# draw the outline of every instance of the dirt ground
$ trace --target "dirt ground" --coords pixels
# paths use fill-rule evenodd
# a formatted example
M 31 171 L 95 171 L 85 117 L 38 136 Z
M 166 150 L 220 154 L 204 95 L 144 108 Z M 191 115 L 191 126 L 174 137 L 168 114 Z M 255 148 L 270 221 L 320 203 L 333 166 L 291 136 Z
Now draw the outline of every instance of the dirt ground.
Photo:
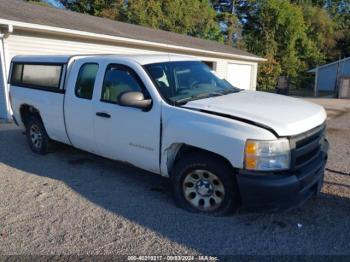
M 289 211 L 276 213 L 251 213 L 241 210 L 234 216 L 218 218 L 189 213 L 176 207 L 170 195 L 168 180 L 120 163 L 100 158 L 78 150 L 67 147 L 60 148 L 54 153 L 44 156 L 39 156 L 31 153 L 22 132 L 11 124 L 0 124 L 0 254 L 113 254 L 136 255 L 175 255 L 198 254 L 210 255 L 245 254 L 345 254 L 350 255 L 350 112 L 328 121 L 328 136 L 331 146 L 324 186 L 321 195 L 308 201 L 301 207 Z

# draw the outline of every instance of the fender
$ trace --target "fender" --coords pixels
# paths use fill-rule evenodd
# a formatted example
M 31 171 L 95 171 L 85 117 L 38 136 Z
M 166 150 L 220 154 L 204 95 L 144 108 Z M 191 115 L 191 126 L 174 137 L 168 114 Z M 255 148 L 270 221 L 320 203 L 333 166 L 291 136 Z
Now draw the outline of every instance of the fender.
M 164 103 L 162 111 L 162 137 L 161 174 L 168 177 L 168 169 L 167 162 L 171 163 L 174 158 L 173 154 L 177 153 L 179 146 L 184 144 L 208 151 L 216 154 L 228 160 L 234 168 L 243 168 L 244 152 L 245 143 L 247 139 L 258 139 L 273 140 L 277 138 L 272 132 L 262 127 L 234 119 L 224 117 L 195 110 L 172 106 Z

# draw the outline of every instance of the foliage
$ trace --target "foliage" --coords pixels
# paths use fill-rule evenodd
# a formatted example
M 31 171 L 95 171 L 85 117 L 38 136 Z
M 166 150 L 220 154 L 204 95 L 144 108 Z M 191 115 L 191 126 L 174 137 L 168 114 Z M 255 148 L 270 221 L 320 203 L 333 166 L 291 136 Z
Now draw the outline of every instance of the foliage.
M 260 66 L 258 80 L 258 84 L 261 89 L 270 89 L 275 87 L 279 74 L 289 76 L 294 84 L 299 86 L 304 85 L 307 78 L 306 73 L 308 69 L 324 63 L 329 59 L 337 54 L 335 50 L 339 36 L 337 35 L 335 23 L 327 12 L 323 7 L 322 1 L 304 0 L 295 1 L 281 0 L 237 0 L 237 7 L 239 13 L 239 17 L 243 24 L 243 35 L 246 47 L 250 51 L 267 58 L 269 60 Z
M 258 82 L 259 86 L 263 89 L 273 88 L 280 73 L 292 77 L 296 77 L 300 71 L 305 69 L 303 62 L 299 57 L 301 51 L 301 47 L 308 48 L 306 41 L 305 26 L 302 9 L 298 6 L 290 4 L 287 0 L 273 0 L 267 1 L 251 1 L 251 6 L 246 5 L 245 7 L 248 12 L 245 17 L 249 17 L 249 23 L 244 23 L 244 30 L 245 42 L 248 50 L 252 52 L 268 58 L 268 61 L 260 67 Z
M 276 84 L 279 76 L 280 76 L 282 71 L 281 66 L 275 59 L 273 56 L 269 55 L 266 57 L 267 61 L 262 63 L 259 65 L 258 84 L 260 90 L 266 90 L 273 89 L 270 87 L 275 87 Z
M 144 1 L 134 0 L 129 0 L 127 4 L 127 21 L 133 23 L 152 27 L 165 30 L 197 37 L 215 40 L 222 40 L 222 35 L 219 27 L 216 21 L 216 15 L 214 10 L 209 5 L 207 0 L 165 0 L 161 1 L 155 0 Z
M 77 1 L 73 0 L 59 0 L 60 3 L 66 8 L 70 10 L 91 15 L 104 17 L 117 20 L 121 19 L 123 9 L 124 5 L 124 0 L 81 0 Z
M 350 55 L 350 0 L 233 0 L 233 7 L 216 12 L 213 7 L 220 5 L 220 0 L 80 0 L 56 0 L 67 9 L 88 14 L 169 31 L 222 42 L 228 45 L 246 49 L 267 59 L 266 63 L 261 63 L 259 67 L 258 86 L 262 89 L 269 89 L 274 88 L 280 75 L 288 75 L 296 86 L 306 86 L 312 76 L 307 74 L 307 70 L 321 64 L 339 59 Z M 30 1 L 41 2 L 38 0 L 26 0 Z
M 350 57 L 350 0 L 327 0 L 325 6 L 326 9 L 333 19 L 336 24 L 336 27 L 338 39 L 336 47 L 336 51 L 337 49 L 340 57 Z
M 52 7 L 51 6 L 49 3 L 43 2 L 39 0 L 26 0 L 27 2 L 42 6 Z
M 234 14 L 226 12 L 221 13 L 217 14 L 217 19 L 223 30 L 222 31 L 224 35 L 225 39 L 225 44 L 231 46 L 238 46 L 243 44 L 241 39 L 241 28 L 238 19 Z
M 82 0 L 78 1 L 70 0 L 59 0 L 67 9 L 79 12 L 118 20 L 134 24 L 152 27 L 152 28 L 165 30 L 197 37 L 219 41 L 223 42 L 223 37 L 216 19 L 215 11 L 212 9 L 207 0 L 162 0 L 164 1 L 154 0 L 143 1 L 137 0 Z
M 308 5 L 303 7 L 304 18 L 306 26 L 306 32 L 308 39 L 315 48 L 319 54 L 315 54 L 315 60 L 309 61 L 309 66 L 313 67 L 325 61 L 325 58 L 335 56 L 334 49 L 337 43 L 337 36 L 335 30 L 336 25 L 329 15 L 326 10 L 322 9 L 321 7 Z

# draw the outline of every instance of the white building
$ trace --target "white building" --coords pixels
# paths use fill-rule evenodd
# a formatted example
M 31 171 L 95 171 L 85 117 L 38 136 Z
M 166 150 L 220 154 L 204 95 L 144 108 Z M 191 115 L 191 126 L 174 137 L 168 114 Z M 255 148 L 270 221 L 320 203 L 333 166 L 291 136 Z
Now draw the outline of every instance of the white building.
M 234 85 L 240 88 L 256 90 L 256 83 L 258 62 L 266 60 L 244 51 L 223 45 L 219 43 L 178 34 L 144 27 L 77 13 L 50 7 L 44 7 L 16 0 L 0 0 L 0 118 L 10 119 L 11 113 L 9 102 L 7 81 L 10 62 L 13 56 L 20 55 L 99 54 L 140 54 L 169 53 L 184 54 L 198 57 L 212 67 L 220 77 L 225 78 Z

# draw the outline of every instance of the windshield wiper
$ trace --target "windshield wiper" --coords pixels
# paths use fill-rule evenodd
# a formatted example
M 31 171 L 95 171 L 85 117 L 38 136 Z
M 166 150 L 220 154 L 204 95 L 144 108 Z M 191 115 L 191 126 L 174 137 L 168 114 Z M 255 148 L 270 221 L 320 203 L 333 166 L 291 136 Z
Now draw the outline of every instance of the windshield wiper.
M 194 95 L 184 98 L 174 101 L 175 105 L 183 105 L 190 101 L 196 100 L 213 97 L 226 95 L 229 94 L 236 93 L 242 91 L 242 89 L 238 89 L 232 89 L 228 90 L 218 91 L 207 93 L 196 95 Z
M 177 100 L 175 102 L 176 105 L 183 105 L 190 101 L 201 99 L 212 97 L 224 95 L 220 92 L 209 92 L 211 93 L 206 93 L 197 95 L 193 95 L 188 97 Z
M 241 89 L 233 89 L 235 90 L 229 89 L 231 90 L 225 90 L 220 93 L 223 95 L 228 95 L 226 94 L 236 93 L 241 91 Z

